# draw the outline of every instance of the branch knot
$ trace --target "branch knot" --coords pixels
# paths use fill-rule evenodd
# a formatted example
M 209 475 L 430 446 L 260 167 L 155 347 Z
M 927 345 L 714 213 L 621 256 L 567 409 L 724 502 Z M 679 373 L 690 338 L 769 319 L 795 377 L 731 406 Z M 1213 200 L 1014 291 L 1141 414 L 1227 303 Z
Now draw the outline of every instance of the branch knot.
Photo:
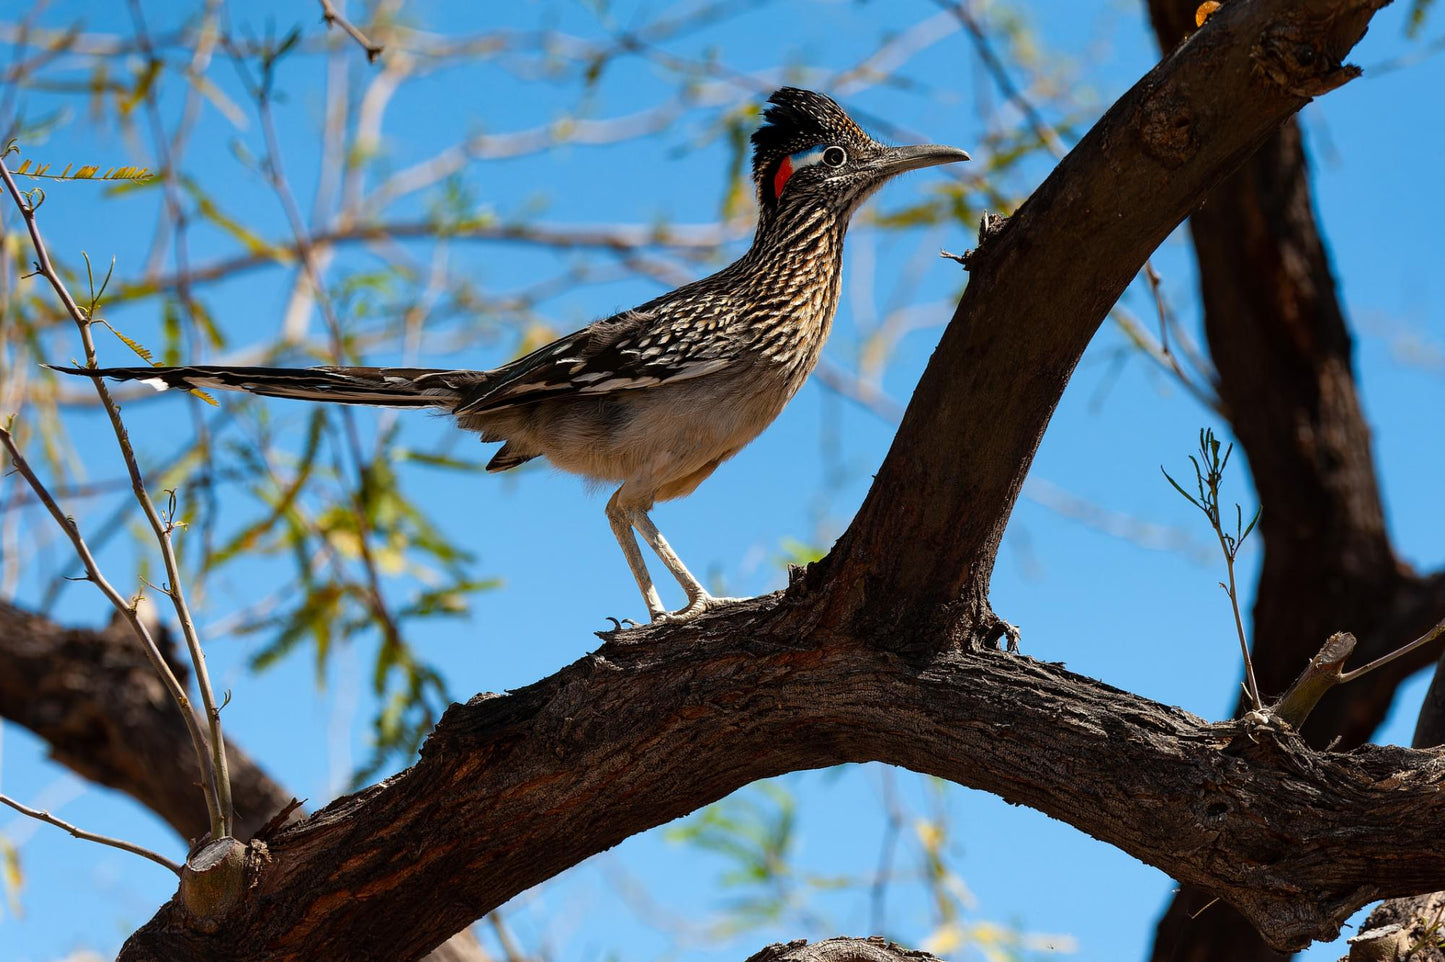
M 1327 51 L 1327 32 L 1314 25 L 1288 20 L 1274 25 L 1262 35 L 1251 51 L 1251 58 L 1257 71 L 1270 81 L 1292 95 L 1310 100 L 1334 89 L 1361 75 L 1360 67 L 1341 63 Z

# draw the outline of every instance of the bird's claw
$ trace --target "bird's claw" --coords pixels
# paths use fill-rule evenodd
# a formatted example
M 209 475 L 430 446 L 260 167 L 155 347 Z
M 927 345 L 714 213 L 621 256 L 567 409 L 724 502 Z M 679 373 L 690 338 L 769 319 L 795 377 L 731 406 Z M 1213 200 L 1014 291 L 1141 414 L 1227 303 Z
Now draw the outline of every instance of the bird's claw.
M 641 627 L 639 623 L 629 618 L 620 619 L 606 615 L 604 619 L 612 623 L 612 628 L 594 632 L 594 634 L 604 641 L 614 641 L 616 636 L 630 629 Z
M 658 614 L 653 617 L 653 624 L 676 624 L 689 622 L 712 610 L 747 599 L 724 597 L 718 597 L 704 594 L 690 600 L 686 606 L 676 611 Z

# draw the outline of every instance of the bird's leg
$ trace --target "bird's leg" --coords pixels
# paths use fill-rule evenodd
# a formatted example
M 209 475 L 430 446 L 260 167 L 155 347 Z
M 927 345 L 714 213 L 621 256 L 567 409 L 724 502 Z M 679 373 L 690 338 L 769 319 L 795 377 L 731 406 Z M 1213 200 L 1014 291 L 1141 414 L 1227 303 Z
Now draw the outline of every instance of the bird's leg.
M 652 521 L 645 509 L 638 507 L 632 509 L 630 516 L 631 524 L 649 545 L 687 593 L 687 605 L 677 611 L 653 617 L 654 622 L 682 622 L 691 620 L 709 610 L 740 599 L 715 597 L 710 594 L 684 564 Z
M 618 503 L 621 488 L 609 500 L 606 506 L 606 512 L 610 525 L 645 601 L 652 621 L 657 621 L 667 614 L 649 574 L 633 532 L 630 510 L 621 507 Z

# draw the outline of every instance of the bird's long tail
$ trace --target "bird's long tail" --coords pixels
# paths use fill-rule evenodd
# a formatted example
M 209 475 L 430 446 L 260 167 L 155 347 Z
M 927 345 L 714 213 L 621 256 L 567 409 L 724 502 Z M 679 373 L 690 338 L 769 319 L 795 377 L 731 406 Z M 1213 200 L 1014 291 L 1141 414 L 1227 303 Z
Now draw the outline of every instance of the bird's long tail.
M 71 375 L 141 382 L 160 390 L 171 388 L 210 390 L 215 389 L 242 391 L 264 396 L 357 404 L 413 408 L 436 407 L 447 408 L 455 404 L 459 393 L 453 379 L 470 372 L 412 368 L 338 367 L 295 368 L 203 366 L 85 368 L 53 367 L 57 371 Z

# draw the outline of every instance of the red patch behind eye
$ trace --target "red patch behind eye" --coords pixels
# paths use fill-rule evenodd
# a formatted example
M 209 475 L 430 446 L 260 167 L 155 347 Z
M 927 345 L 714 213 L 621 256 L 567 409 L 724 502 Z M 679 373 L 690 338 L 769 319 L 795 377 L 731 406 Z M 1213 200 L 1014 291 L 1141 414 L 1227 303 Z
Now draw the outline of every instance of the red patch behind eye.
M 780 197 L 786 183 L 793 173 L 793 165 L 790 157 L 786 156 L 781 161 L 774 178 L 774 189 L 775 199 Z

